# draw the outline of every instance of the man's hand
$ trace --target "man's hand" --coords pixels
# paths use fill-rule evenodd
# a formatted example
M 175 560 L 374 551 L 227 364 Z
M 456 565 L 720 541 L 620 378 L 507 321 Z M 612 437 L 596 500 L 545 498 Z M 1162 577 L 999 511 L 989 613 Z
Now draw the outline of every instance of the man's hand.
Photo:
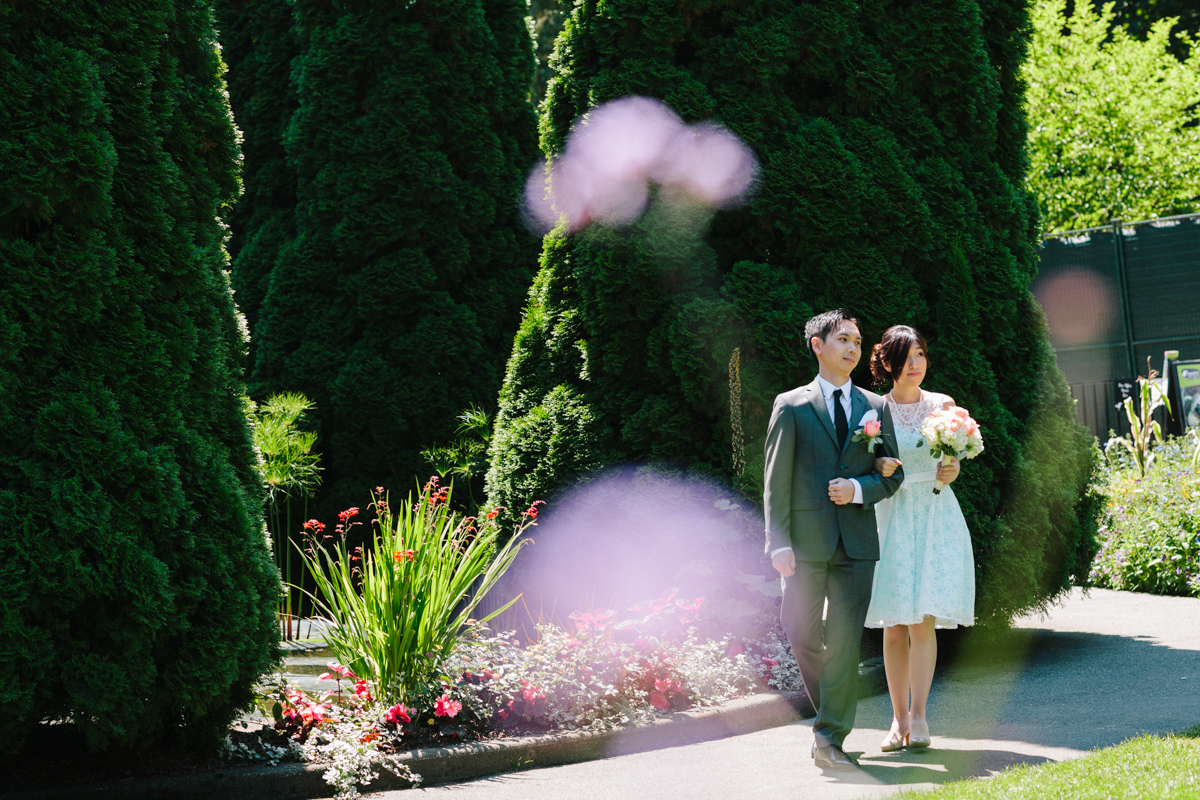
M 796 561 L 794 551 L 790 549 L 777 553 L 772 559 L 772 566 L 784 577 L 790 577 L 795 573 Z
M 890 477 L 902 463 L 898 458 L 886 457 L 880 457 L 875 460 L 875 470 L 883 477 Z
M 828 489 L 828 493 L 832 502 L 838 505 L 843 505 L 851 503 L 854 497 L 854 485 L 850 480 L 843 478 L 835 478 L 829 482 Z
M 958 476 L 960 472 L 960 462 L 956 459 L 952 459 L 950 464 L 943 464 L 939 463 L 937 470 L 937 480 L 947 485 L 953 482 Z

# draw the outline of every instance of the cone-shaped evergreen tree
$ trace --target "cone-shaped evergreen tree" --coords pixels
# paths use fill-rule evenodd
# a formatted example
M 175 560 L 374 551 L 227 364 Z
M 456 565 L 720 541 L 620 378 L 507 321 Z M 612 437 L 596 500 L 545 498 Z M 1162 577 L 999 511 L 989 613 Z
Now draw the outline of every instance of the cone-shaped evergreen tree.
M 451 439 L 460 409 L 494 399 L 536 260 L 537 242 L 520 223 L 519 198 L 525 172 L 536 158 L 536 126 L 529 96 L 535 62 L 520 0 L 456 0 L 452 2 L 396 4 L 299 0 L 293 6 L 302 53 L 292 67 L 299 103 L 285 143 L 297 176 L 297 237 L 281 249 L 253 334 L 258 348 L 252 383 L 255 395 L 277 390 L 301 391 L 315 402 L 324 471 L 322 509 L 364 502 L 370 487 L 383 484 L 405 491 L 432 469 L 420 459 L 420 449 Z
M 278 655 L 272 609 L 280 588 L 262 534 L 261 492 L 239 390 L 237 362 L 242 349 L 227 281 L 219 216 L 236 195 L 237 143 L 222 85 L 221 67 L 207 4 L 173 1 L 88 3 L 32 1 L 0 8 L 0 83 L 7 88 L 0 109 L 0 470 L 0 656 L 11 678 L 0 688 L 10 748 L 41 720 L 71 718 L 94 746 L 141 745 L 164 739 L 219 742 L 236 712 L 252 700 L 252 686 Z
M 844 306 L 858 315 L 869 344 L 890 324 L 912 323 L 929 337 L 933 357 L 928 387 L 951 395 L 983 423 L 987 453 L 966 466 L 956 488 L 972 528 L 980 577 L 978 613 L 984 621 L 1003 621 L 1018 610 L 1041 605 L 1085 571 L 1095 539 L 1086 489 L 1091 463 L 1090 439 L 1073 418 L 1073 405 L 1047 342 L 1044 318 L 1027 288 L 1037 264 L 1036 206 L 1022 187 L 1026 166 L 1019 72 L 1028 35 L 1024 0 L 866 0 L 685 0 L 680 3 L 582 0 L 575 8 L 556 47 L 557 77 L 551 82 L 542 124 L 542 147 L 550 158 L 562 154 L 571 127 L 590 107 L 631 93 L 662 98 L 688 122 L 716 118 L 756 150 L 762 168 L 757 193 L 744 208 L 717 214 L 707 232 L 677 207 L 658 202 L 631 228 L 550 233 L 502 390 L 488 478 L 489 502 L 516 509 L 570 484 L 590 468 L 627 461 L 648 461 L 741 481 L 749 495 L 761 497 L 763 436 L 774 395 L 811 380 L 816 368 L 804 351 L 802 324 L 815 311 Z M 741 348 L 747 472 L 731 476 L 728 364 L 734 347 Z M 867 382 L 866 358 L 855 379 Z
M 293 27 L 291 4 L 285 0 L 217 0 L 215 12 L 224 61 L 228 64 L 228 92 L 235 121 L 242 132 L 243 180 L 244 190 L 229 218 L 231 233 L 228 249 L 232 264 L 231 278 L 238 307 L 244 314 L 250 329 L 254 331 L 272 270 L 281 249 L 295 237 L 295 175 L 284 153 L 284 135 L 297 104 L 290 73 L 293 61 L 299 50 Z M 252 366 L 257 346 L 252 336 L 248 362 Z

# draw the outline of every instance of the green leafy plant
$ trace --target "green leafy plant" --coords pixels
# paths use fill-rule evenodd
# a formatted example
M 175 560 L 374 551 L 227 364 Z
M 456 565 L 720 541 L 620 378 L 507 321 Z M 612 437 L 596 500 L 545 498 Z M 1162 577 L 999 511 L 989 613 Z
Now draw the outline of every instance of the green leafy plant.
M 1167 595 L 1200 596 L 1200 478 L 1190 440 L 1183 437 L 1170 437 L 1157 448 L 1154 471 L 1144 477 L 1139 471 L 1131 454 L 1123 449 L 1104 468 L 1096 485 L 1104 500 L 1099 536 L 1101 548 L 1091 563 L 1089 582 L 1100 587 Z
M 315 520 L 305 522 L 307 545 L 299 550 L 318 591 L 307 592 L 319 613 L 333 622 L 325 637 L 336 658 L 374 686 L 382 696 L 402 701 L 432 679 L 439 660 L 454 649 L 479 602 L 489 593 L 527 542 L 520 534 L 536 520 L 538 503 L 527 510 L 512 537 L 502 546 L 497 546 L 500 535 L 494 512 L 484 519 L 460 516 L 450 508 L 451 489 L 432 478 L 414 499 L 411 494 L 393 512 L 380 487 L 374 494 L 375 518 L 366 545 L 353 548 L 346 542 L 359 510 L 353 507 L 342 512 L 333 536 L 323 534 L 324 526 Z M 514 598 L 479 621 L 486 622 L 509 608 L 519 598 Z
M 474 515 L 479 508 L 474 493 L 475 479 L 487 473 L 487 452 L 492 426 L 492 414 L 472 405 L 459 415 L 460 423 L 456 431 L 457 439 L 451 445 L 426 449 L 421 452 L 422 458 L 431 465 L 441 478 L 460 478 L 467 488 L 467 513 Z
M 260 457 L 258 465 L 266 491 L 266 507 L 274 554 L 285 583 L 290 586 L 292 579 L 290 532 L 292 528 L 292 504 L 295 499 L 303 503 L 302 514 L 307 517 L 307 501 L 321 484 L 320 456 L 312 452 L 318 434 L 300 429 L 306 414 L 316 406 L 299 392 L 273 394 L 260 408 L 250 403 L 248 410 L 254 446 Z M 280 600 L 278 617 L 283 638 L 290 641 L 297 632 L 298 608 L 294 607 L 292 593 L 288 590 Z
M 1165 391 L 1156 380 L 1157 372 L 1148 367 L 1148 377 L 1137 376 L 1137 393 L 1138 401 L 1136 408 L 1133 395 L 1124 399 L 1122 405 L 1130 425 L 1130 433 L 1126 436 L 1112 437 L 1106 445 L 1106 454 L 1111 454 L 1113 448 L 1122 447 L 1129 453 L 1141 477 L 1145 477 L 1153 467 L 1155 456 L 1152 446 L 1154 440 L 1161 445 L 1164 440 L 1160 423 L 1152 417 L 1154 412 L 1161 404 L 1170 414 L 1171 406 Z

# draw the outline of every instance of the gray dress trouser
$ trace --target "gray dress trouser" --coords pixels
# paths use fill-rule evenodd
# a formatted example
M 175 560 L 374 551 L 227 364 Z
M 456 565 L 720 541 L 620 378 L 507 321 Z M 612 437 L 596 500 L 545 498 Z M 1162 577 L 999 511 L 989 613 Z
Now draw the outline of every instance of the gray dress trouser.
M 870 601 L 875 561 L 850 559 L 839 539 L 833 558 L 826 562 L 797 561 L 795 574 L 784 579 L 781 623 L 791 643 L 808 696 L 818 712 L 813 724 L 814 736 L 819 744 L 841 747 L 855 720 L 857 701 L 858 662 L 865 619 Z M 822 625 L 822 611 L 826 596 L 829 602 L 826 623 Z

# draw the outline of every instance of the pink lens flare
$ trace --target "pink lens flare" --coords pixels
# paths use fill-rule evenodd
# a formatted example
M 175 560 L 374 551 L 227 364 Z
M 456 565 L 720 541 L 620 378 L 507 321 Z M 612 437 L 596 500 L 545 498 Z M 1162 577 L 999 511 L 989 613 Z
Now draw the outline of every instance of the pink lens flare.
M 525 192 L 525 212 L 532 226 L 545 233 L 564 218 L 571 230 L 579 230 L 593 223 L 615 226 L 629 225 L 641 215 L 649 200 L 651 183 L 685 194 L 695 202 L 715 207 L 733 205 L 747 193 L 757 173 L 757 163 L 750 149 L 732 133 L 710 121 L 688 127 L 667 105 L 651 98 L 632 96 L 613 101 L 593 109 L 576 124 L 562 157 L 551 163 L 543 162 L 530 173 Z

